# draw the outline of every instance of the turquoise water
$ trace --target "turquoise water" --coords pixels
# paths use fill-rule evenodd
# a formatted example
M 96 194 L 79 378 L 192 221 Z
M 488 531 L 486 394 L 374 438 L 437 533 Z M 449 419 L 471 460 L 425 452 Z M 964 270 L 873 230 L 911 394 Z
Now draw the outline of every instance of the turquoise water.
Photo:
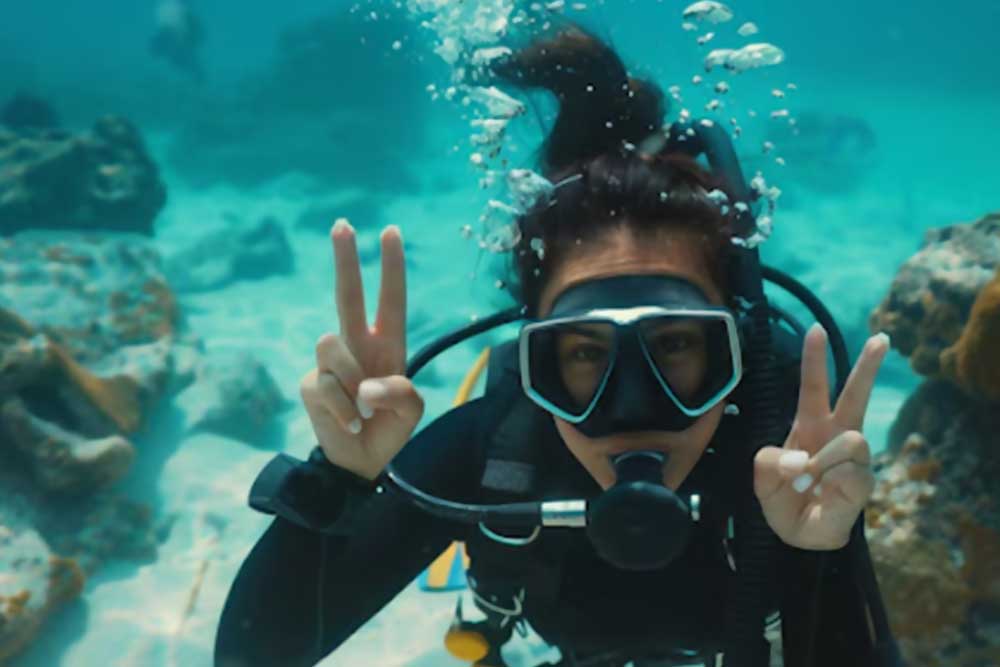
M 301 226 L 302 216 L 348 216 L 359 231 L 368 304 L 377 302 L 377 234 L 386 223 L 400 225 L 410 260 L 410 352 L 441 333 L 506 305 L 476 244 L 460 233 L 493 194 L 478 189 L 464 108 L 426 91 L 447 89 L 451 69 L 433 50 L 438 35 L 419 27 L 402 3 L 356 3 L 358 11 L 344 19 L 349 3 L 290 0 L 280 3 L 191 2 L 207 34 L 199 56 L 206 75 L 202 83 L 148 53 L 147 43 L 155 28 L 155 2 L 41 0 L 3 9 L 0 24 L 0 102 L 22 88 L 47 99 L 70 129 L 85 129 L 104 112 L 125 115 L 141 129 L 168 189 L 168 203 L 156 218 L 153 244 L 167 258 L 210 229 L 232 229 L 272 215 L 287 232 L 296 260 L 295 273 L 179 296 L 188 329 L 202 339 L 210 359 L 246 350 L 263 362 L 294 406 L 279 416 L 279 440 L 262 449 L 214 434 L 184 434 L 176 408 L 162 407 L 134 440 L 142 455 L 118 490 L 153 507 L 157 517 L 178 517 L 155 562 L 112 561 L 90 579 L 82 596 L 49 617 L 32 647 L 11 663 L 19 667 L 117 665 L 208 665 L 217 617 L 236 570 L 270 520 L 245 507 L 248 484 L 277 450 L 304 458 L 315 438 L 298 398 L 298 380 L 313 365 L 315 340 L 338 326 L 332 296 L 331 251 L 323 223 Z M 742 156 L 783 191 L 763 256 L 812 287 L 838 317 L 855 356 L 868 333 L 867 315 L 882 300 L 900 264 L 916 251 L 927 228 L 973 220 L 999 207 L 1000 62 L 993 50 L 1000 2 L 981 0 L 950 8 L 928 2 L 860 3 L 732 2 L 735 17 L 703 48 L 681 26 L 684 3 L 609 0 L 563 10 L 611 41 L 634 72 L 680 88 L 685 106 L 702 115 L 718 79 L 732 84 L 718 122 L 737 117 L 745 132 L 736 142 Z M 322 665 L 458 665 L 440 646 L 455 601 L 451 595 L 428 595 L 411 586 Z M 700 64 L 708 49 L 735 42 L 734 28 L 748 20 L 758 24 L 758 37 L 784 49 L 785 63 L 735 76 L 706 75 Z M 869 127 L 874 144 L 839 143 L 828 126 L 811 147 L 774 139 L 774 152 L 763 155 L 762 142 L 788 131 L 767 115 L 786 107 L 792 117 L 814 114 L 851 119 Z M 905 360 L 891 352 L 880 376 L 865 427 L 874 451 L 881 451 L 896 409 L 917 383 Z M 437 362 L 421 384 L 429 419 L 445 411 L 463 374 L 479 352 L 482 342 L 460 346 Z M 293 29 L 329 15 L 340 17 L 340 29 L 324 33 L 323 56 L 296 79 L 284 70 L 307 37 Z M 539 135 L 531 113 L 512 129 L 511 158 L 531 167 L 531 146 Z M 184 614 L 194 582 L 207 566 L 193 611 Z M 227 519 L 223 533 L 213 528 L 215 516 Z M 356 42 L 367 36 L 376 47 L 359 49 Z M 400 49 L 391 48 L 393 30 L 400 32 Z M 773 161 L 788 147 L 785 166 Z

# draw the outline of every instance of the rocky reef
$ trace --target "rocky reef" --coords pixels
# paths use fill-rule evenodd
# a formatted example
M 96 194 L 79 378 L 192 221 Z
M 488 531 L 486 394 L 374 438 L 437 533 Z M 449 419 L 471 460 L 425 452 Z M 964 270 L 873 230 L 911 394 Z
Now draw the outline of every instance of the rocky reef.
M 198 410 L 189 409 L 187 431 L 208 430 L 250 442 L 270 425 L 274 416 L 288 405 L 265 368 L 251 358 L 241 358 L 239 367 L 228 371 L 207 359 L 201 339 L 186 331 L 179 303 L 162 270 L 162 260 L 153 242 L 140 234 L 34 230 L 0 238 L 0 663 L 20 652 L 43 632 L 47 616 L 85 591 L 87 578 L 110 559 L 154 560 L 168 518 L 158 516 L 151 499 L 126 497 L 116 487 L 143 454 L 140 439 L 152 413 L 167 400 L 194 395 Z
M 0 110 L 0 125 L 5 125 L 11 130 L 18 131 L 47 128 L 55 128 L 59 126 L 58 116 L 50 104 L 41 98 L 23 91 L 16 94 L 6 102 Z
M 942 353 L 956 342 L 962 334 L 977 296 L 993 277 L 1000 263 L 1000 214 L 994 213 L 970 224 L 958 224 L 930 230 L 926 233 L 922 248 L 901 267 L 891 286 L 889 293 L 870 317 L 870 328 L 874 331 L 884 331 L 890 335 L 894 348 L 909 358 L 912 368 L 920 375 L 934 377 L 940 373 Z
M 958 341 L 941 353 L 941 368 L 943 375 L 964 389 L 972 397 L 996 403 L 1000 402 L 1000 270 L 993 279 L 980 291 L 972 307 L 968 322 Z
M 9 104 L 4 115 L 13 126 L 0 125 L 0 237 L 27 229 L 117 230 L 152 234 L 152 221 L 166 202 L 166 189 L 137 129 L 125 118 L 110 116 L 99 119 L 88 133 L 76 134 L 45 124 L 55 121 L 39 109 L 31 109 L 28 100 Z
M 995 213 L 973 223 L 928 231 L 923 248 L 901 268 L 888 296 L 870 318 L 872 329 L 890 332 L 894 348 L 909 356 L 913 368 L 928 379 L 904 402 L 890 433 L 888 450 L 873 461 L 878 481 L 866 514 L 868 539 L 892 627 L 910 667 L 945 665 L 962 667 L 1000 663 L 1000 522 L 1000 454 L 997 448 L 1000 426 L 1000 216 Z
M 110 556 L 155 557 L 156 548 L 150 508 L 114 494 L 113 487 L 128 471 L 138 452 L 130 436 L 139 430 L 153 405 L 170 387 L 170 380 L 180 381 L 193 357 L 177 334 L 178 315 L 173 293 L 160 276 L 158 256 L 142 237 L 101 237 L 91 234 L 26 232 L 0 241 L 0 478 L 0 585 L 0 660 L 14 654 L 32 640 L 50 613 L 82 591 L 86 577 Z

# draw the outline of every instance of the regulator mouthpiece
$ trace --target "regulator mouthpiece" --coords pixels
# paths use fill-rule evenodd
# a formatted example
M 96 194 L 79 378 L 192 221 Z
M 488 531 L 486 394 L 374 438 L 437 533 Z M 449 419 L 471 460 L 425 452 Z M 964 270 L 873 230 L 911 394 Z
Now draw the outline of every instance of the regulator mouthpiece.
M 617 474 L 617 483 L 590 504 L 587 526 L 588 535 L 599 555 L 612 564 L 622 569 L 643 571 L 662 568 L 674 560 L 685 548 L 690 540 L 692 519 L 688 505 L 662 482 L 663 468 L 667 460 L 666 453 L 652 451 L 640 451 L 621 454 L 611 458 Z

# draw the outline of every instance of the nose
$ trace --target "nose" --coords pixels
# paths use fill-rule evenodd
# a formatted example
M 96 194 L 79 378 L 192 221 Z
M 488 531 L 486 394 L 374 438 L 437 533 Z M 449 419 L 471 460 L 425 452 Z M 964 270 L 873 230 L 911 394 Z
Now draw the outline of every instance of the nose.
M 620 353 L 616 358 L 612 376 L 609 379 L 609 388 L 613 392 L 615 399 L 608 408 L 608 416 L 615 431 L 651 430 L 646 423 L 650 416 L 650 406 L 655 404 L 655 399 L 663 391 L 648 365 L 639 345 L 638 338 L 630 336 L 624 341 Z

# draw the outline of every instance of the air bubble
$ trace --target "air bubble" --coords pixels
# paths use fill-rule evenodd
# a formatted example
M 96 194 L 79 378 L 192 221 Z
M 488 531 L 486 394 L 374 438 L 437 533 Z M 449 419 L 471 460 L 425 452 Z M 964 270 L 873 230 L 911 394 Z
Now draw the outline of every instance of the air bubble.
M 722 3 L 711 0 L 704 0 L 694 3 L 687 7 L 683 12 L 683 18 L 687 20 L 702 21 L 706 21 L 715 24 L 726 22 L 733 18 L 733 13 L 731 9 Z
M 496 200 L 490 200 L 487 205 L 487 209 L 480 218 L 483 228 L 483 234 L 480 240 L 480 247 L 495 253 L 508 252 L 516 246 L 520 240 L 521 234 L 516 221 L 520 212 L 515 208 Z
M 707 72 L 718 66 L 723 66 L 728 70 L 740 72 L 767 66 L 777 65 L 784 61 L 785 55 L 781 49 L 774 45 L 767 43 L 757 43 L 748 45 L 736 50 L 728 49 L 717 49 L 710 52 L 704 60 L 704 66 Z

